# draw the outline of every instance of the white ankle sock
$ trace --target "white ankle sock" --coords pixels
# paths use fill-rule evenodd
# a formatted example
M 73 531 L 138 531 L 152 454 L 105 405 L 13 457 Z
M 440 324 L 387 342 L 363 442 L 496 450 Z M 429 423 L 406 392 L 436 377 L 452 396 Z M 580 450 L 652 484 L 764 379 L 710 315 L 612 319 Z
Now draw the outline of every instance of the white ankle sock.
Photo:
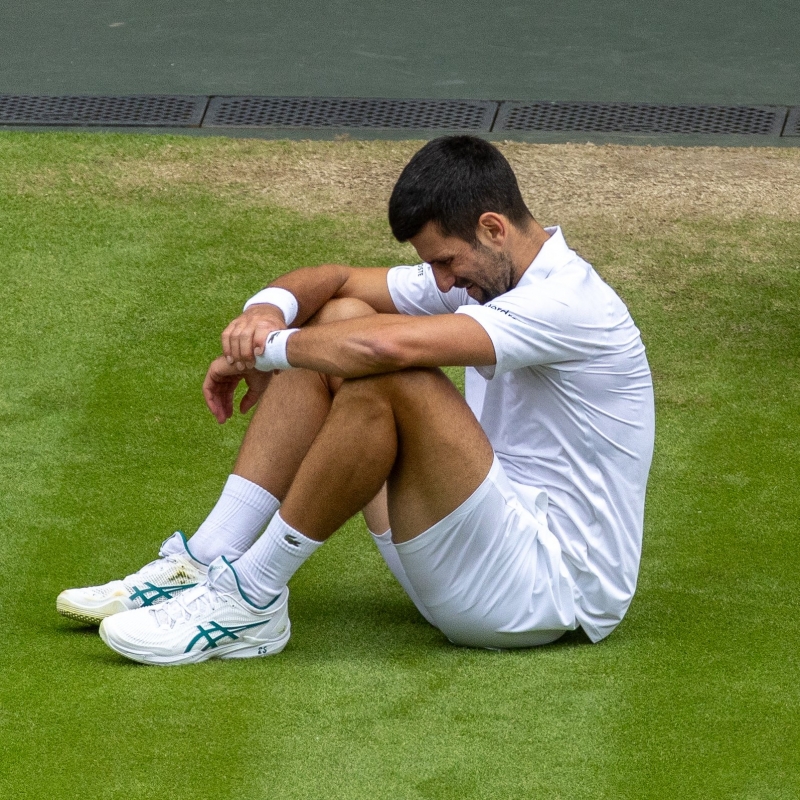
M 276 513 L 262 536 L 234 565 L 241 588 L 246 598 L 256 605 L 263 605 L 281 592 L 297 569 L 320 547 L 322 543 L 311 539 L 290 526 Z
M 434 624 L 427 610 L 422 604 L 409 580 L 391 537 L 391 528 L 382 534 L 377 534 L 370 532 L 375 543 L 384 560 L 392 573 L 422 615 L 429 623 Z
M 194 558 L 207 564 L 222 555 L 232 561 L 237 559 L 247 551 L 276 512 L 280 505 L 279 501 L 269 492 L 257 484 L 233 474 L 228 478 L 218 502 L 206 519 L 187 543 L 188 549 Z

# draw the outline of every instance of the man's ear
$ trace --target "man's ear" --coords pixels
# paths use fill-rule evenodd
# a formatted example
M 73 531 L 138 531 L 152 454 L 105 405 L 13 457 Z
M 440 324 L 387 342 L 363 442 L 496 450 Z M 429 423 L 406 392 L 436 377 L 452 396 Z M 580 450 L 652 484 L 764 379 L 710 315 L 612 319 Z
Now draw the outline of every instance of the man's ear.
M 477 232 L 478 241 L 488 246 L 492 246 L 502 248 L 508 235 L 510 223 L 503 215 L 493 212 L 484 212 L 480 217 L 478 221 Z

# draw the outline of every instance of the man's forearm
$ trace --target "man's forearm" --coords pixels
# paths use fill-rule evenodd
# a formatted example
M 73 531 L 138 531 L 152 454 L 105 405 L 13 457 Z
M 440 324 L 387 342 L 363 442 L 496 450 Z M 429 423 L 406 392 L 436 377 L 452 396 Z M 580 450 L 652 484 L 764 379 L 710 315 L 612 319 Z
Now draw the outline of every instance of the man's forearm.
M 291 334 L 281 333 L 282 345 L 281 368 L 289 366 L 309 369 L 346 378 L 353 378 L 396 371 L 411 367 L 454 366 L 481 366 L 495 364 L 495 354 L 491 339 L 479 324 L 466 315 L 450 314 L 433 317 L 414 317 L 380 314 L 301 329 Z M 271 368 L 266 362 L 262 368 Z
M 379 313 L 393 314 L 397 312 L 390 293 L 388 283 L 389 269 L 380 267 L 354 267 L 332 264 L 327 264 L 316 267 L 300 268 L 284 275 L 275 280 L 270 286 L 286 290 L 294 295 L 298 302 L 299 312 L 293 323 L 297 326 L 301 326 L 318 312 L 326 302 L 334 298 L 354 298 L 366 303 Z
M 347 378 L 359 377 L 398 370 L 406 366 L 400 362 L 393 342 L 398 324 L 402 325 L 406 320 L 395 315 L 380 315 L 367 318 L 340 321 L 318 326 L 303 328 L 290 336 L 284 343 L 286 359 L 290 365 Z
M 356 268 L 332 264 L 327 264 L 316 267 L 300 268 L 280 277 L 246 304 L 246 310 L 226 327 L 221 336 L 223 353 L 230 364 L 237 364 L 242 368 L 253 365 L 254 359 L 262 353 L 268 335 L 289 325 L 300 328 L 333 298 L 340 297 L 359 299 L 377 311 L 395 311 L 388 288 L 386 268 Z
M 389 268 L 356 268 L 332 264 L 297 269 L 277 279 L 264 291 L 264 302 L 252 297 L 254 304 L 249 303 L 246 311 L 232 321 L 221 334 L 222 350 L 229 364 L 235 364 L 241 369 L 253 366 L 256 358 L 262 355 L 269 335 L 290 325 L 299 329 L 333 298 L 345 298 L 358 299 L 380 314 L 397 314 L 388 285 Z M 287 297 L 291 303 L 283 304 Z M 270 303 L 269 296 L 276 302 Z M 288 321 L 287 312 L 292 319 Z

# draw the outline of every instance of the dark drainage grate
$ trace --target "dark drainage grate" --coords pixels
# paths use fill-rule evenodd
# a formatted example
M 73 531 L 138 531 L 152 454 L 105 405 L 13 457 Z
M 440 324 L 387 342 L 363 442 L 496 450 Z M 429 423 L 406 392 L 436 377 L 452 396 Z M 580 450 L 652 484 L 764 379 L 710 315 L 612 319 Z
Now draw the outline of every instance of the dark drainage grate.
M 75 125 L 156 126 L 199 127 L 209 98 L 203 96 L 18 96 L 0 95 L 0 124 L 31 125 Z
M 498 103 L 486 101 L 414 100 L 289 97 L 216 97 L 211 100 L 203 127 L 277 127 L 300 128 L 311 127 L 417 129 L 440 129 L 489 131 L 497 109 Z
M 531 131 L 662 134 L 734 134 L 800 137 L 800 107 L 787 108 L 767 106 L 693 106 L 615 103 L 540 102 L 504 102 L 461 100 L 281 97 L 131 96 L 30 96 L 0 95 L 0 125 L 17 125 L 199 127 L 328 128 L 461 131 L 506 133 Z
M 645 133 L 780 135 L 785 118 L 786 109 L 762 106 L 748 107 L 702 106 L 673 106 L 642 104 L 604 104 L 569 102 L 537 102 L 533 103 L 503 103 L 493 130 L 497 132 L 510 131 L 620 132 Z
M 783 133 L 784 136 L 800 136 L 800 107 L 794 107 L 789 110 L 789 113 Z

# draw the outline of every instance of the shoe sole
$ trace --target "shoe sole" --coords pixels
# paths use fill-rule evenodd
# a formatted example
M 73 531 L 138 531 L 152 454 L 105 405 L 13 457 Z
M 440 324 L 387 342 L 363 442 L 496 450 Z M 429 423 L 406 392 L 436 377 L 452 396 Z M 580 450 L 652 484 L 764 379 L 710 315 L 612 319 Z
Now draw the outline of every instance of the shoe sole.
M 124 606 L 110 610 L 97 610 L 91 611 L 77 606 L 59 597 L 56 604 L 56 611 L 61 615 L 79 622 L 91 625 L 100 625 L 103 619 L 114 614 L 129 610 Z
M 99 631 L 100 637 L 107 646 L 119 654 L 131 660 L 148 665 L 175 666 L 198 663 L 217 658 L 222 660 L 261 657 L 278 654 L 284 649 L 290 638 L 292 625 L 287 621 L 286 628 L 277 639 L 255 642 L 242 640 L 238 642 L 205 650 L 195 650 L 173 656 L 164 656 L 145 651 L 136 651 L 124 646 L 113 638 L 101 623 Z

